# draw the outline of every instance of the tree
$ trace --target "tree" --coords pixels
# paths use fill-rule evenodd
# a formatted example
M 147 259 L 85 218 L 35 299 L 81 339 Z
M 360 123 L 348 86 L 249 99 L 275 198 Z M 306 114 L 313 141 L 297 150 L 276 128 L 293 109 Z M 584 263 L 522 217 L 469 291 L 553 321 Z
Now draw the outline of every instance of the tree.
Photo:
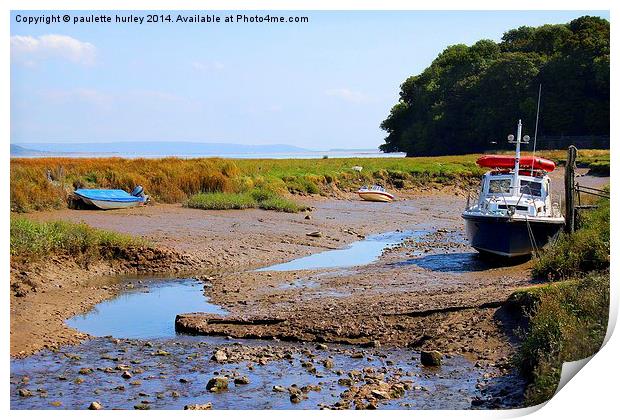
M 533 131 L 538 87 L 541 82 L 544 87 L 540 132 L 549 135 L 568 135 L 609 134 L 609 22 L 601 18 L 585 16 L 563 25 L 544 25 L 536 28 L 523 26 L 506 32 L 499 44 L 489 40 L 482 40 L 469 47 L 462 44 L 448 46 L 421 74 L 409 77 L 401 85 L 400 98 L 380 127 L 388 133 L 381 150 L 388 152 L 403 151 L 409 156 L 477 152 L 487 148 L 491 140 L 498 140 L 513 130 L 516 119 L 523 119 L 527 130 Z

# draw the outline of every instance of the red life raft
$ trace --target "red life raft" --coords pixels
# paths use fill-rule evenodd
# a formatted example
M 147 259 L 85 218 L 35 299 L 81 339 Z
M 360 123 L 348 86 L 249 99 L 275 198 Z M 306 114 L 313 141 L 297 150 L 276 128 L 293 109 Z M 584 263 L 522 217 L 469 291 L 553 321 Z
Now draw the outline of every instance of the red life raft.
M 515 162 L 515 157 L 506 155 L 486 155 L 479 158 L 476 162 L 480 167 L 495 168 L 514 168 Z M 520 158 L 519 165 L 521 169 L 526 169 L 543 170 L 547 172 L 550 172 L 554 170 L 556 165 L 553 161 L 535 156 L 525 156 Z

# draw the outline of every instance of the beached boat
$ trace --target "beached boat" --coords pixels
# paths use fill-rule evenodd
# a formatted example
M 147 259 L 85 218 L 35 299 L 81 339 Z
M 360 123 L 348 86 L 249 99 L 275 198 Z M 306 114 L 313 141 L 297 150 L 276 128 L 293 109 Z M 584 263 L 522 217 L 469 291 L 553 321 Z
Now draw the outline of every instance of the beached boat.
M 471 206 L 469 200 L 462 217 L 465 221 L 466 233 L 472 247 L 480 252 L 509 257 L 528 256 L 544 246 L 559 233 L 565 222 L 558 203 L 552 203 L 550 181 L 548 174 L 556 168 L 553 161 L 534 156 L 521 159 L 520 152 L 520 144 L 529 142 L 529 136 L 521 137 L 522 125 L 519 119 L 516 141 L 513 135 L 508 137 L 510 142 L 516 143 L 516 156 L 486 155 L 476 161 L 482 167 L 491 168 L 482 178 L 479 197 Z
M 86 204 L 95 206 L 101 209 L 107 210 L 112 209 L 118 209 L 132 207 L 144 204 L 148 201 L 148 196 L 144 194 L 143 187 L 137 186 L 130 194 L 123 190 L 89 189 L 78 189 L 73 193 Z
M 367 201 L 382 202 L 389 202 L 393 201 L 395 197 L 391 194 L 386 191 L 382 186 L 374 185 L 370 187 L 365 186 L 359 189 L 357 193 L 362 199 Z

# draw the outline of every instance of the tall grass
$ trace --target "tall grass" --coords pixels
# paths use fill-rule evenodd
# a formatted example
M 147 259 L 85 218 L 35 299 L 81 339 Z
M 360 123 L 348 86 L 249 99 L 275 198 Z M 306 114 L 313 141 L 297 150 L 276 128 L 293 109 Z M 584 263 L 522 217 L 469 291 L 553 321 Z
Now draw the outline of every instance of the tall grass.
M 599 208 L 581 216 L 578 230 L 571 235 L 563 235 L 535 261 L 532 273 L 534 277 L 543 277 L 561 282 L 517 292 L 510 298 L 522 308 L 527 317 L 528 327 L 518 353 L 517 361 L 521 371 L 530 381 L 525 397 L 527 405 L 539 404 L 552 397 L 559 382 L 562 363 L 589 357 L 599 350 L 605 337 L 609 313 L 610 282 L 609 278 L 610 250 L 610 209 L 608 200 L 602 199 L 598 201 Z
M 579 222 L 579 229 L 571 235 L 562 233 L 555 244 L 544 250 L 541 256 L 534 263 L 532 273 L 535 278 L 544 278 L 550 280 L 557 280 L 582 276 L 592 271 L 608 269 L 610 262 L 610 205 L 609 200 L 603 199 L 598 201 L 598 209 L 580 213 Z
M 98 259 L 113 259 L 126 248 L 147 245 L 145 241 L 127 235 L 96 229 L 84 224 L 78 224 L 61 221 L 41 222 L 34 221 L 21 217 L 12 217 L 10 223 L 10 253 L 12 257 L 34 259 L 39 259 L 53 255 L 65 255 L 86 261 Z
M 542 403 L 551 398 L 557 389 L 561 373 L 562 363 L 590 357 L 598 351 L 602 345 L 606 332 L 609 313 L 609 272 L 590 274 L 582 279 L 565 281 L 516 293 L 512 298 L 523 306 L 530 315 L 528 329 L 517 356 L 517 363 L 521 371 L 530 382 L 525 395 L 525 401 L 528 406 Z
M 220 192 L 212 193 L 200 193 L 191 197 L 185 202 L 184 206 L 192 208 L 218 210 L 237 209 L 259 208 L 267 210 L 272 210 L 291 213 L 295 213 L 306 209 L 307 207 L 298 204 L 290 200 L 278 196 L 274 193 L 267 190 L 261 190 L 257 189 L 250 192 L 238 193 L 224 193 Z
M 300 194 L 330 194 L 336 189 L 350 191 L 369 183 L 378 183 L 390 188 L 414 188 L 436 185 L 453 185 L 467 187 L 477 182 L 484 169 L 477 167 L 475 161 L 478 155 L 400 158 L 266 159 L 228 159 L 212 158 L 190 159 L 171 158 L 157 159 L 87 158 L 37 158 L 31 159 L 17 158 L 11 160 L 10 177 L 11 211 L 25 212 L 66 206 L 67 199 L 75 188 L 114 188 L 130 190 L 136 185 L 142 185 L 154 201 L 172 203 L 184 202 L 191 196 L 201 193 L 245 193 L 257 189 L 274 191 L 280 196 L 287 193 Z M 565 158 L 565 152 L 542 152 L 553 157 Z M 363 166 L 362 172 L 353 170 L 353 166 Z M 604 155 L 596 153 L 597 159 L 603 159 Z M 580 151 L 580 157 L 588 152 Z

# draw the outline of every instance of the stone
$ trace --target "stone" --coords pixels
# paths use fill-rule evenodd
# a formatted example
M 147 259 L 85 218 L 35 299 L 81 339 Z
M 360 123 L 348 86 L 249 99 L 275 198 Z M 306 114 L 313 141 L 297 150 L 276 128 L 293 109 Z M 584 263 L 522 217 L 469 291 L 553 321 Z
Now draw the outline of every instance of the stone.
M 211 410 L 212 408 L 212 403 L 208 402 L 210 403 L 202 404 L 195 404 L 185 405 L 184 410 Z
M 442 362 L 443 354 L 438 351 L 432 350 L 434 351 L 426 351 L 422 350 L 420 354 L 420 360 L 423 366 L 440 366 Z
M 93 369 L 91 368 L 84 367 L 80 369 L 78 373 L 81 375 L 88 375 L 92 373 L 93 371 Z
M 292 403 L 296 404 L 301 402 L 302 398 L 301 394 L 299 393 L 295 393 L 290 395 L 290 399 L 291 403 Z
M 215 351 L 211 359 L 220 363 L 224 362 L 228 359 L 226 354 L 223 350 L 219 349 Z
M 243 377 L 238 377 L 234 378 L 234 384 L 238 385 L 242 385 L 249 384 L 250 382 L 249 378 L 246 376 L 241 376 Z
M 217 376 L 219 377 L 215 377 L 211 378 L 207 384 L 206 389 L 210 392 L 220 392 L 228 389 L 228 378 L 227 378 L 223 376 Z
M 28 397 L 32 396 L 32 392 L 29 390 L 25 388 L 20 388 L 18 391 L 19 396 L 24 397 Z
M 323 235 L 323 233 L 319 231 L 313 231 L 315 232 L 310 232 L 306 234 L 307 236 L 312 237 L 322 237 Z
M 139 410 L 150 410 L 150 406 L 148 404 L 144 403 L 141 403 L 134 405 L 134 409 Z
M 128 371 L 124 371 L 121 375 L 122 378 L 126 379 L 130 379 L 133 375 Z
M 99 402 L 95 401 L 92 401 L 88 408 L 90 410 L 99 410 L 103 409 L 103 407 Z
M 286 388 L 283 387 L 278 385 L 276 385 L 272 388 L 274 392 L 285 392 L 287 391 Z
M 328 358 L 323 361 L 323 366 L 327 369 L 332 369 L 334 367 L 334 363 L 333 360 Z
M 378 399 L 385 400 L 390 399 L 390 395 L 386 391 L 374 389 L 375 390 L 371 390 L 371 395 Z

